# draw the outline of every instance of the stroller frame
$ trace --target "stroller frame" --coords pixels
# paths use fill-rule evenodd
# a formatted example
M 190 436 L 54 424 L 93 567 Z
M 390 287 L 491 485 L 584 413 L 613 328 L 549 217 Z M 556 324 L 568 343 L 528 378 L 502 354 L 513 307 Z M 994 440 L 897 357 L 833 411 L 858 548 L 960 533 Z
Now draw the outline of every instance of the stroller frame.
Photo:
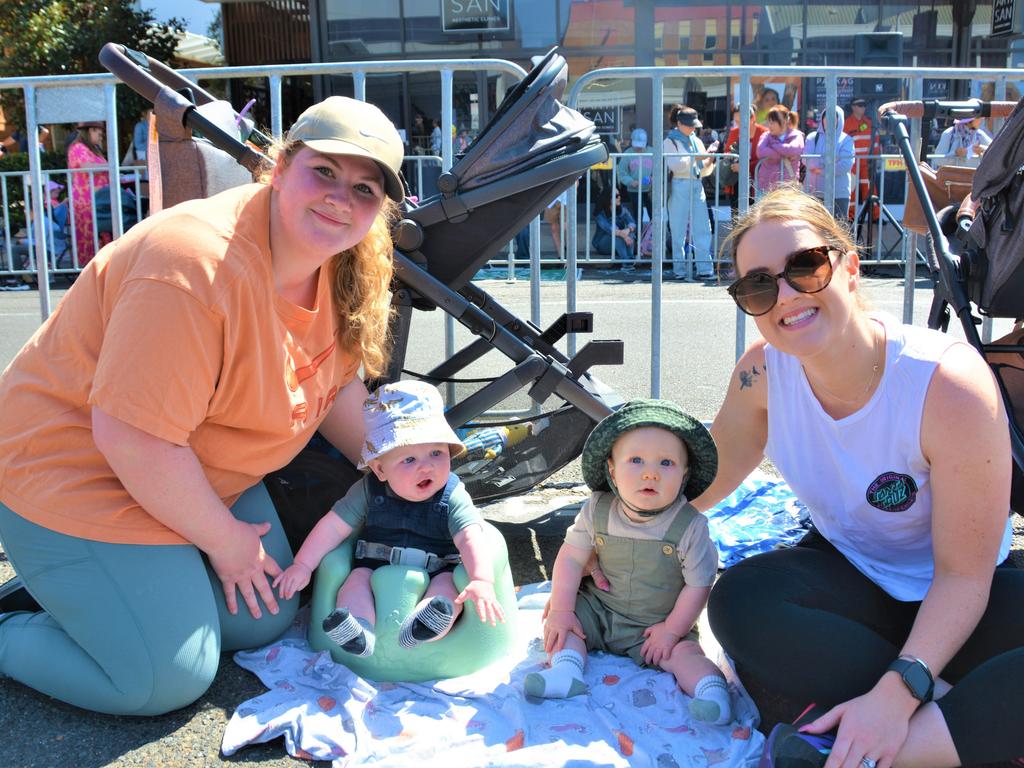
M 913 147 L 907 125 L 909 117 L 928 119 L 939 117 L 998 117 L 1008 115 L 1016 104 L 1011 102 L 983 102 L 977 99 L 964 102 L 926 101 L 890 102 L 879 107 L 879 115 L 896 137 L 899 149 L 906 165 L 910 181 L 919 199 L 928 229 L 926 254 L 935 284 L 928 322 L 929 328 L 946 332 L 953 312 L 959 320 L 967 342 L 984 357 L 997 353 L 1015 353 L 1024 355 L 1024 344 L 985 344 L 976 329 L 981 320 L 973 312 L 966 285 L 965 267 L 960 257 L 952 252 L 948 236 L 955 234 L 963 240 L 973 218 L 971 196 L 967 197 L 958 210 L 951 208 L 937 214 L 928 194 Z M 1024 432 L 1014 416 L 1014 403 L 1002 376 L 994 375 L 1007 414 L 1013 464 L 1011 508 L 1024 516 Z

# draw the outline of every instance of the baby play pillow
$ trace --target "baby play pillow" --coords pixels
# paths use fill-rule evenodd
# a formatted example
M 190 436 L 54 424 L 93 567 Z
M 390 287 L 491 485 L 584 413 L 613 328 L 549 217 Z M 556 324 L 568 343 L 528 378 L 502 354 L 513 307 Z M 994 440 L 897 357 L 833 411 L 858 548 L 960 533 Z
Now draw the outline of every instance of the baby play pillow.
M 399 565 L 386 565 L 374 570 L 371 582 L 376 604 L 376 641 L 374 653 L 365 659 L 345 652 L 322 631 L 322 620 L 335 608 L 337 591 L 349 573 L 354 545 L 359 535 L 354 533 L 339 547 L 324 558 L 316 572 L 308 637 L 310 645 L 317 650 L 329 650 L 334 660 L 367 680 L 415 682 L 455 677 L 472 673 L 505 656 L 510 652 L 516 633 L 517 604 L 506 544 L 500 532 L 486 521 L 483 525 L 489 542 L 494 566 L 494 582 L 497 598 L 505 612 L 506 621 L 494 627 L 479 620 L 475 606 L 468 602 L 452 630 L 444 638 L 409 649 L 402 648 L 398 641 L 399 627 L 427 590 L 429 576 L 422 568 Z M 456 589 L 463 589 L 468 581 L 464 567 L 459 565 L 453 573 Z

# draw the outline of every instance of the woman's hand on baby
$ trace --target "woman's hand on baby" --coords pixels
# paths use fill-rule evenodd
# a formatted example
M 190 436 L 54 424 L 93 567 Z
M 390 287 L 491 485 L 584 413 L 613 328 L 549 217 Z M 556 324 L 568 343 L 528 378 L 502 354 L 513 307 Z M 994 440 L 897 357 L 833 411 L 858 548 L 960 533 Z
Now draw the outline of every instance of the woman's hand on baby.
M 505 619 L 504 611 L 497 599 L 493 583 L 480 579 L 475 579 L 470 581 L 466 588 L 456 597 L 455 603 L 460 605 L 468 600 L 474 604 L 481 621 L 489 621 L 492 626 L 496 626 L 498 620 L 504 623 Z
M 238 613 L 237 592 L 241 594 L 252 616 L 258 620 L 262 614 L 257 598 L 257 593 L 271 614 L 277 614 L 279 609 L 268 576 L 276 577 L 282 573 L 276 561 L 265 552 L 260 538 L 272 529 L 269 522 L 251 524 L 237 521 L 236 533 L 225 540 L 223 546 L 206 552 L 211 566 L 221 582 L 228 611 L 232 614 Z
M 605 592 L 611 592 L 610 583 L 598 564 L 596 552 L 591 554 L 583 569 L 582 573 L 584 577 L 589 575 L 597 588 Z
M 641 656 L 648 665 L 659 666 L 671 656 L 672 649 L 679 643 L 681 637 L 668 629 L 665 622 L 660 622 L 644 630 L 643 635 L 646 639 L 641 649 Z
M 295 562 L 273 580 L 272 587 L 279 589 L 279 596 L 285 600 L 289 599 L 295 594 L 303 589 L 309 584 L 311 577 L 311 572 L 309 568 L 301 563 Z
M 586 638 L 580 622 L 573 610 L 558 610 L 548 607 L 543 630 L 544 648 L 548 655 L 562 650 L 569 635 L 575 633 L 582 641 Z

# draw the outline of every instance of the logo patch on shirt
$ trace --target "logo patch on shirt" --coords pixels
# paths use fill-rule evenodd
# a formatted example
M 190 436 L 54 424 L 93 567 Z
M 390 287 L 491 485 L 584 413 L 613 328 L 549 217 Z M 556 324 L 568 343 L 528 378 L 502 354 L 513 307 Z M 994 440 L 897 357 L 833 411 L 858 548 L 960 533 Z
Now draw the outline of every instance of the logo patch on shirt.
M 880 474 L 869 486 L 866 493 L 866 499 L 871 506 L 886 512 L 901 512 L 910 508 L 916 500 L 918 488 L 914 479 L 908 475 L 890 471 Z

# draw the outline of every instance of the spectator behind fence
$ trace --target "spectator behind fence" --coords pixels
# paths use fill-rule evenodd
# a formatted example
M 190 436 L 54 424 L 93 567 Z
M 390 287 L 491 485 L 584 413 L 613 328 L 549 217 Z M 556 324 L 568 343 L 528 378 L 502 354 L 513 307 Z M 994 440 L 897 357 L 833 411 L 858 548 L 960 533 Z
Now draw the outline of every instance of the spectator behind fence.
M 152 108 L 146 108 L 133 128 L 132 148 L 135 160 L 141 164 L 145 164 L 147 161 L 148 139 L 149 133 L 149 119 L 152 112 Z
M 855 160 L 855 150 L 852 137 L 841 130 L 845 117 L 842 108 L 837 105 L 834 112 L 835 119 L 828 119 L 827 112 L 823 112 L 818 130 L 808 134 L 805 145 L 804 160 L 806 171 L 806 190 L 821 200 L 825 200 L 825 160 L 830 136 L 835 146 L 834 216 L 839 220 L 847 220 L 851 190 L 851 173 Z
M 689 241 L 694 252 L 697 279 L 706 279 L 713 276 L 712 238 L 706 196 L 701 179 L 714 171 L 714 159 L 705 155 L 719 150 L 717 142 L 706 148 L 694 132 L 702 127 L 696 110 L 677 103 L 671 110 L 670 119 L 674 127 L 669 132 L 662 146 L 666 155 L 678 155 L 666 157 L 666 166 L 672 175 L 668 204 L 669 220 L 672 244 L 672 274 L 675 279 L 687 279 L 689 275 L 686 264 L 685 243 L 689 232 Z
M 643 221 L 643 208 L 650 216 L 653 212 L 651 205 L 651 189 L 653 166 L 652 150 L 648 145 L 648 135 L 644 128 L 636 128 L 631 132 L 630 145 L 618 162 L 617 173 L 619 183 L 625 188 L 626 196 L 625 205 L 638 221 Z
M 993 138 L 981 127 L 981 117 L 957 119 L 953 125 L 944 130 L 935 149 L 935 155 L 942 156 L 933 158 L 933 166 L 951 165 L 977 167 L 984 152 L 991 143 Z
M 779 94 L 775 89 L 768 87 L 764 87 L 757 99 L 757 106 L 756 119 L 757 123 L 766 126 L 767 117 L 770 110 L 781 103 L 781 98 Z
M 758 164 L 756 178 L 756 188 L 758 196 L 784 183 L 798 180 L 800 160 L 805 144 L 805 136 L 796 128 L 798 117 L 796 113 L 781 105 L 777 105 L 768 111 L 766 124 L 767 132 L 760 137 L 758 144 Z
M 856 200 L 860 203 L 866 202 L 870 196 L 873 159 L 868 159 L 881 153 L 879 141 L 871 119 L 867 114 L 867 101 L 863 98 L 857 97 L 850 102 L 850 112 L 844 124 L 844 130 L 853 140 L 857 161 L 854 174 L 856 186 L 855 190 Z
M 749 174 L 749 183 L 751 192 L 755 186 L 758 156 L 757 149 L 760 138 L 767 132 L 766 128 L 755 121 L 755 110 L 751 106 L 749 119 L 750 147 Z M 727 136 L 725 151 L 733 154 L 740 155 L 739 139 L 740 135 L 739 118 L 739 108 L 733 110 L 733 124 Z M 731 189 L 729 196 L 730 205 L 735 216 L 739 201 L 738 185 L 739 181 L 737 177 L 736 186 Z M 734 173 L 739 174 L 739 160 L 734 160 L 731 164 L 731 169 Z M 748 195 L 749 202 L 753 202 L 753 194 Z
M 103 251 L 81 274 L 47 321 L 0 376 L 0 468 L 0 540 L 19 577 L 0 588 L 0 674 L 85 710 L 124 715 L 159 715 L 188 705 L 208 690 L 224 652 L 271 643 L 292 624 L 299 600 L 277 601 L 268 582 L 293 561 L 286 536 L 261 477 L 287 464 L 318 430 L 350 459 L 358 459 L 364 440 L 361 406 L 368 394 L 358 374 L 376 378 L 387 368 L 389 295 L 393 274 L 390 229 L 402 198 L 402 141 L 389 119 L 369 103 L 334 96 L 304 111 L 274 155 L 277 164 L 259 182 L 235 187 L 210 198 L 184 202 L 142 223 Z
M 109 174 L 105 172 L 89 173 L 86 169 L 108 166 L 104 153 L 105 123 L 96 121 L 78 123 L 78 133 L 68 148 L 68 168 L 80 171 L 72 174 L 72 199 L 78 266 L 83 267 L 94 257 L 99 236 L 95 231 L 93 218 L 95 190 L 110 186 Z
M 621 205 L 621 192 L 608 186 L 601 191 L 595 206 L 595 229 L 592 240 L 592 247 L 598 253 L 604 255 L 613 255 L 613 239 L 614 241 L 614 258 L 620 262 L 623 270 L 628 272 L 634 270 L 634 258 L 636 235 L 636 223 L 630 211 Z

